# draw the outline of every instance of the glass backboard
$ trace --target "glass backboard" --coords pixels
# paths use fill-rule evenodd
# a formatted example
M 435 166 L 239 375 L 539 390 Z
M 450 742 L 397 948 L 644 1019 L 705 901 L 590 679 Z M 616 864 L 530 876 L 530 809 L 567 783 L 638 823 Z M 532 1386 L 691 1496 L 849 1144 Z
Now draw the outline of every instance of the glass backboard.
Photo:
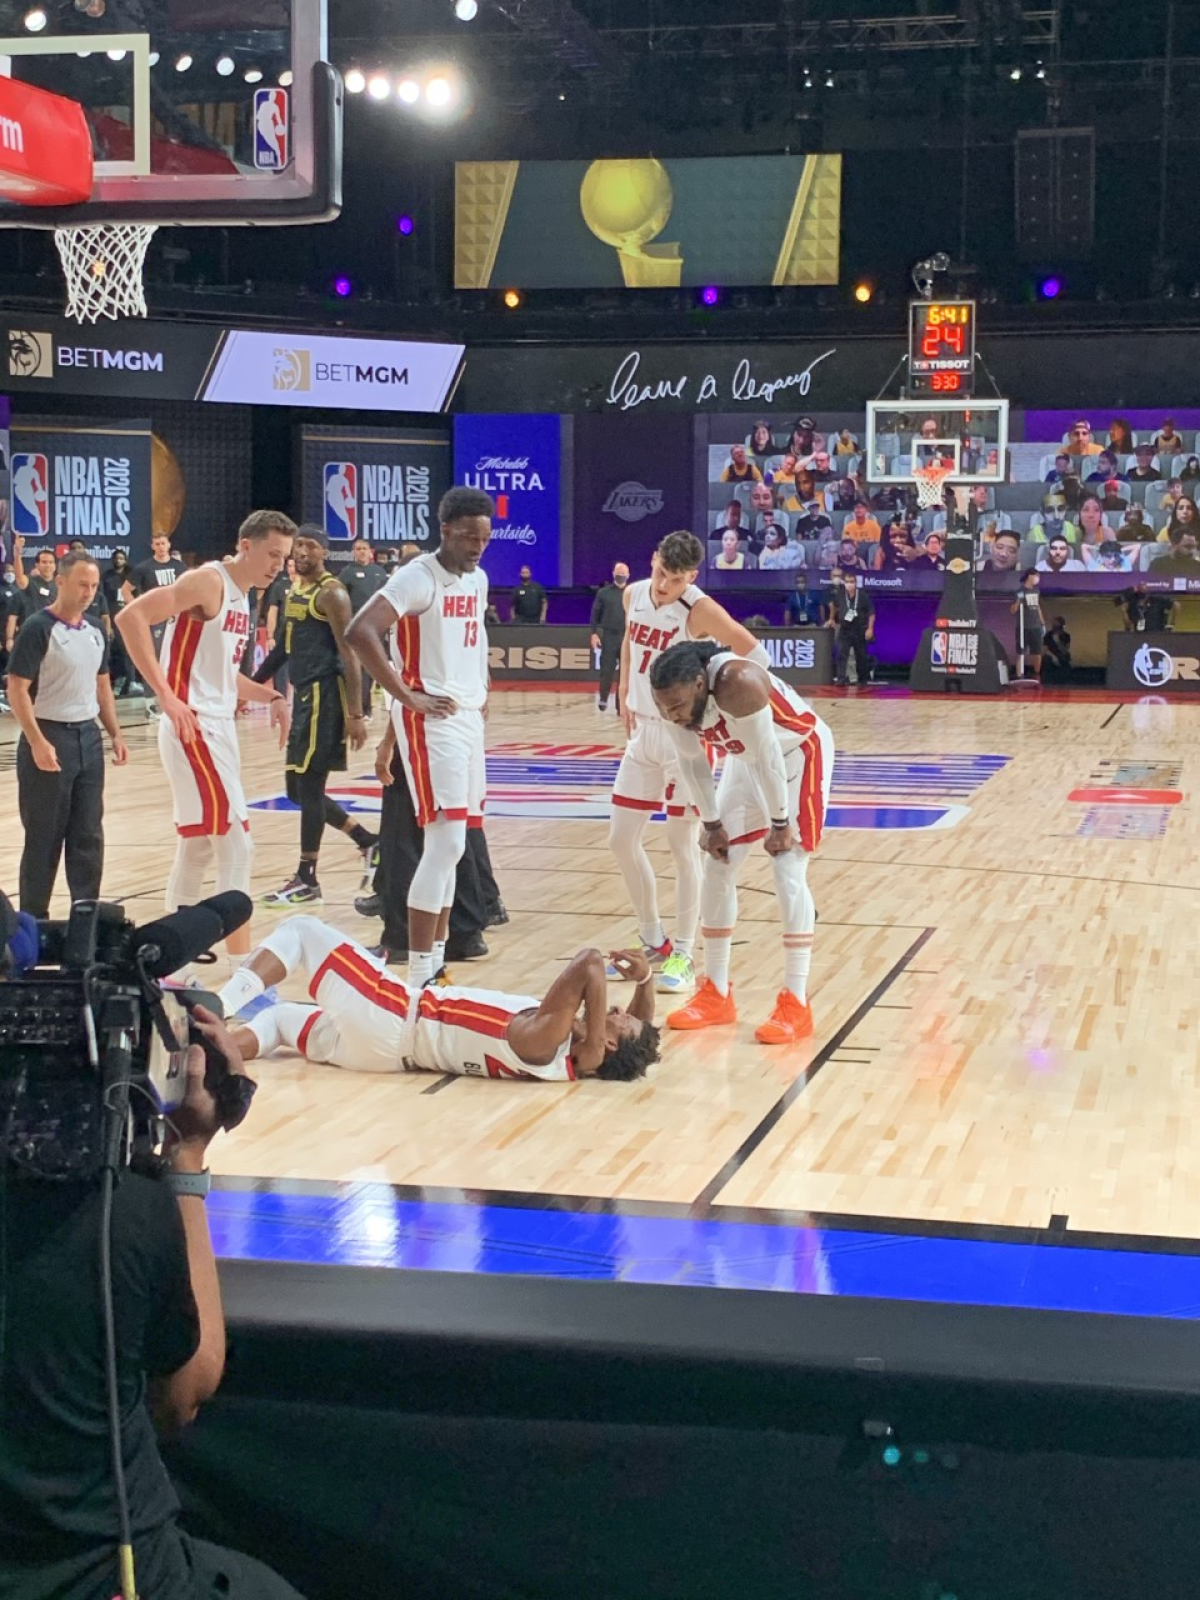
M 0 0 L 0 72 L 77 102 L 84 108 L 93 139 L 95 180 L 91 202 L 70 208 L 34 208 L 0 197 L 0 226 L 40 227 L 118 221 L 237 225 L 320 221 L 337 215 L 341 202 L 341 82 L 327 61 L 326 0 L 95 0 Z M 45 26 L 31 33 L 27 19 L 44 14 Z
M 912 483 L 915 470 L 939 463 L 949 463 L 951 483 L 996 483 L 1005 481 L 1008 437 L 1008 402 L 1004 400 L 958 400 L 868 401 L 865 448 L 865 468 L 868 481 L 875 483 Z

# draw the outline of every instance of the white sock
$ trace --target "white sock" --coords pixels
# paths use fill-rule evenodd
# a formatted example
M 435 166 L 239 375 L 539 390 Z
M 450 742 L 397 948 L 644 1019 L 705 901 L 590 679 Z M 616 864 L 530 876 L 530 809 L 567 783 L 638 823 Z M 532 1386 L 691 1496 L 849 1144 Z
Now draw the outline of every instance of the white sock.
M 218 997 L 221 1001 L 227 1018 L 233 1017 L 253 1000 L 264 993 L 266 985 L 263 979 L 246 965 L 235 970 L 228 982 L 218 992 Z
M 803 1003 L 807 1003 L 806 990 L 811 961 L 813 938 L 812 934 L 785 934 L 783 938 L 785 967 L 784 987 Z
M 659 920 L 653 923 L 640 925 L 639 934 L 644 944 L 655 950 L 659 950 L 666 941 L 667 937 L 663 923 Z
M 677 937 L 673 943 L 673 954 L 692 960 L 694 951 L 694 939 L 682 939 Z
M 410 950 L 407 968 L 407 976 L 410 993 L 414 995 L 430 981 L 434 972 L 432 952 L 419 952 Z
M 436 974 L 445 964 L 446 940 L 435 940 L 433 944 L 432 957 L 432 973 Z
M 730 987 L 729 973 L 732 939 L 732 931 L 718 934 L 704 928 L 705 950 L 705 976 L 716 988 L 722 996 L 727 995 Z
M 254 1035 L 258 1044 L 258 1057 L 269 1055 L 282 1044 L 278 1007 L 272 1006 L 266 1008 L 248 1022 L 247 1025 Z

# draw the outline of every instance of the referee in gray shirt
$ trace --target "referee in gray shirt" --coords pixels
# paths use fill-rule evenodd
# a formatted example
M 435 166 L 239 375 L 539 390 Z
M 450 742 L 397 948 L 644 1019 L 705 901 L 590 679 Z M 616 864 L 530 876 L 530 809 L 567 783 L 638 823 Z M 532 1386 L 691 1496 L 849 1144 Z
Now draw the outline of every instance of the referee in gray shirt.
M 107 643 L 99 627 L 85 616 L 95 597 L 101 579 L 97 565 L 88 555 L 71 553 L 62 560 L 57 572 L 57 596 L 53 604 L 27 617 L 16 639 L 9 666 L 8 692 L 12 710 L 22 729 L 17 755 L 19 809 L 25 837 L 20 867 L 20 909 L 36 917 L 46 918 L 63 849 L 71 901 L 99 898 L 103 865 L 103 798 L 105 762 L 98 716 L 111 740 L 114 763 L 124 765 L 129 755 L 118 725 L 109 672 Z

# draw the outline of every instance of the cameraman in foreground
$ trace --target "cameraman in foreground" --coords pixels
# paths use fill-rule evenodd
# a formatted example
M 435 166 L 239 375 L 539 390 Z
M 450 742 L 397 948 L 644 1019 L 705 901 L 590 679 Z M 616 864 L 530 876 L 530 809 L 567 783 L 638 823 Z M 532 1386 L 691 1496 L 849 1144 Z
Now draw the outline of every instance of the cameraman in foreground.
M 0 1177 L 0 1595 L 18 1600 L 110 1600 L 122 1590 L 117 1561 L 118 1528 L 105 1400 L 104 1343 L 97 1257 L 101 1210 L 98 1182 L 31 1178 L 10 1162 L 6 1140 Z M 112 1267 L 123 1453 L 139 1600 L 300 1600 L 293 1588 L 260 1562 L 190 1537 L 178 1527 L 179 1503 L 158 1451 L 153 1424 L 168 1433 L 190 1423 L 221 1382 L 225 1358 L 225 1332 L 217 1271 L 205 1211 L 207 1148 L 219 1125 L 217 1106 L 205 1085 L 205 1060 L 199 1044 L 187 1051 L 187 1090 L 173 1116 L 167 1171 L 160 1179 L 122 1171 L 114 1198 Z M 243 1068 L 230 1034 L 213 1013 L 197 1006 L 194 1023 L 236 1074 Z

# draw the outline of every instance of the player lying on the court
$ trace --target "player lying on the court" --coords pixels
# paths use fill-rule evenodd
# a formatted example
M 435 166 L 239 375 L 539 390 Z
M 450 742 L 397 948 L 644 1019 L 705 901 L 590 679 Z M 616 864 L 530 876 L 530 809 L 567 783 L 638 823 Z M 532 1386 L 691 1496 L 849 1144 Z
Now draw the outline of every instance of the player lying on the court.
M 668 1015 L 668 1027 L 696 1029 L 737 1021 L 729 974 L 730 952 L 737 911 L 737 874 L 752 844 L 761 838 L 771 859 L 783 927 L 785 975 L 772 1015 L 754 1034 L 764 1044 L 790 1044 L 814 1031 L 807 993 L 816 912 L 807 880 L 808 861 L 820 841 L 832 772 L 834 749 L 831 732 L 793 689 L 758 665 L 704 640 L 673 645 L 654 662 L 650 676 L 653 697 L 677 747 L 683 790 L 701 816 L 704 859 L 701 893 L 701 917 L 705 948 L 705 982 L 688 1005 Z M 715 792 L 706 746 L 724 759 L 723 770 Z
M 652 966 L 640 952 L 617 951 L 609 958 L 636 987 L 628 1010 L 607 1006 L 605 959 L 597 949 L 584 949 L 572 958 L 542 999 L 458 986 L 428 986 L 414 993 L 410 1008 L 410 988 L 368 951 L 314 917 L 301 915 L 288 918 L 259 946 L 219 994 L 227 1016 L 232 1017 L 266 989 L 298 971 L 306 974 L 315 1004 L 282 1002 L 267 1007 L 234 1029 L 244 1059 L 263 1056 L 286 1044 L 310 1061 L 368 1072 L 426 1071 L 483 1077 L 567 1081 L 587 1077 L 631 1082 L 659 1057 L 659 1031 L 653 1024 Z

